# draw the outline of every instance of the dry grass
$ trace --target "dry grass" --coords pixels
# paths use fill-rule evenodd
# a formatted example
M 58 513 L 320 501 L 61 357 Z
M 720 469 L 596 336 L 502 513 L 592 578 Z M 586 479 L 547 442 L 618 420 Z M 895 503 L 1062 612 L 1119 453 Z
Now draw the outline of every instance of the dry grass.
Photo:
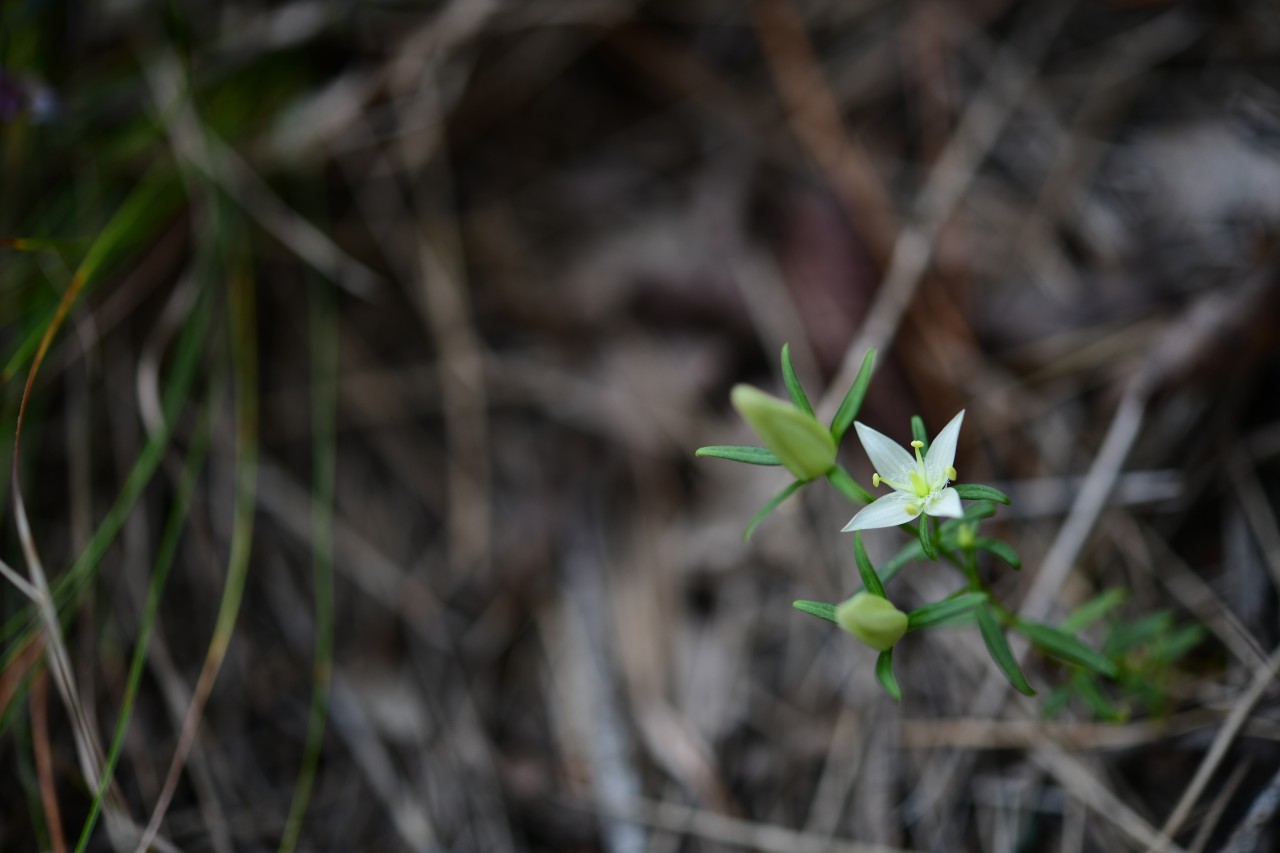
M 301 0 L 276 8 L 247 4 L 13 8 L 0 39 L 0 314 L 7 434 L 26 405 L 0 546 L 4 563 L 0 850 L 134 849 L 150 830 L 162 850 L 682 851 L 1271 849 L 1277 842 L 1280 537 L 1280 259 L 1280 13 L 1261 0 L 1222 4 L 1014 2 L 499 2 L 336 4 Z M 1167 632 L 1201 623 L 1205 638 L 1169 665 L 1149 642 L 1127 658 L 1159 691 L 1105 690 L 1129 719 L 1107 723 L 1082 695 L 1044 716 L 1070 670 L 1025 656 L 1036 699 L 1012 695 L 971 628 L 909 635 L 895 656 L 906 701 L 894 706 L 875 686 L 872 651 L 789 608 L 795 597 L 837 601 L 858 586 L 839 496 L 815 488 L 785 505 L 744 545 L 741 527 L 782 483 L 775 472 L 691 458 L 698 445 L 751 441 L 726 404 L 735 381 L 781 390 L 776 354 L 785 341 L 820 410 L 832 411 L 869 346 L 882 354 L 861 419 L 897 436 L 916 412 L 934 429 L 967 409 L 957 469 L 1014 496 L 993 523 L 1027 568 L 990 568 L 1001 595 L 1026 616 L 1056 621 L 1108 588 L 1125 589 L 1116 629 L 1168 610 Z M 949 591 L 938 569 L 918 564 L 894 582 L 908 605 Z M 850 440 L 842 461 L 864 480 L 868 463 Z M 897 544 L 888 531 L 867 541 L 881 560 Z

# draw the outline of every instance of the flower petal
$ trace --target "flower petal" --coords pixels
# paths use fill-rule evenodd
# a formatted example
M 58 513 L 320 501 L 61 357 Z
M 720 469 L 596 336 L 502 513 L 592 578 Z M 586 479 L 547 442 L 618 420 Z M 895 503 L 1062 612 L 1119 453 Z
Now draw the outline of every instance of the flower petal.
M 856 421 L 854 425 L 861 443 L 881 479 L 903 484 L 909 483 L 910 472 L 915 470 L 916 463 L 912 455 L 891 439 L 879 432 Z
M 843 532 L 850 532 L 859 530 L 897 526 L 913 520 L 916 516 L 908 512 L 906 506 L 917 503 L 918 499 L 910 493 L 895 491 L 878 499 L 857 513 L 843 529 Z
M 924 508 L 924 512 L 930 516 L 960 518 L 964 515 L 959 494 L 955 489 L 947 487 L 943 489 L 931 498 Z
M 965 411 L 961 410 L 938 434 L 930 445 L 924 461 L 927 481 L 932 489 L 948 481 L 946 470 L 954 465 L 958 436 Z

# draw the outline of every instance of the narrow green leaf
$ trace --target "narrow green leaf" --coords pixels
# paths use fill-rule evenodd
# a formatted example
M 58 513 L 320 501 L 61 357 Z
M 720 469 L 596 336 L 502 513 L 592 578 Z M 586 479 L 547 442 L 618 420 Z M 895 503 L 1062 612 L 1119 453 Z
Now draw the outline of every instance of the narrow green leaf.
M 969 521 L 985 519 L 994 515 L 996 511 L 994 504 L 989 501 L 983 500 L 971 504 L 964 508 L 964 520 Z M 953 529 L 959 526 L 961 520 L 953 520 L 944 524 L 944 530 Z
M 1017 627 L 1036 647 L 1053 656 L 1113 679 L 1119 674 L 1116 666 L 1111 660 L 1097 652 L 1070 634 L 1053 627 L 1033 622 L 1019 622 Z
M 1201 642 L 1205 635 L 1205 629 L 1200 624 L 1190 624 L 1183 627 L 1156 643 L 1153 652 L 1153 657 L 1171 666 Z
M 881 598 L 887 598 L 882 582 L 868 556 L 863 545 L 861 531 L 857 531 L 854 538 L 854 549 L 855 561 L 864 586 L 868 592 Z
M 1001 491 L 989 486 L 978 484 L 954 484 L 953 487 L 963 500 L 980 500 L 991 501 L 1007 505 L 1011 504 L 1010 498 Z
M 908 632 L 939 625 L 967 614 L 975 608 L 986 603 L 989 595 L 982 592 L 967 592 L 933 603 L 925 605 L 908 613 Z
M 942 523 L 940 527 L 939 537 L 946 547 L 954 549 L 958 548 L 954 538 L 960 524 L 969 521 L 982 519 L 993 515 L 995 511 L 994 505 L 986 501 L 981 501 L 966 506 L 964 519 L 952 519 Z M 917 537 L 880 566 L 879 574 L 883 582 L 888 582 L 904 567 L 909 563 L 925 559 L 925 553 Z
M 938 558 L 930 531 L 929 516 L 921 514 L 919 518 L 919 524 L 918 529 L 919 537 L 919 541 L 923 554 L 935 562 Z
M 829 482 L 848 499 L 854 502 L 865 504 L 873 502 L 875 498 L 855 481 L 844 468 L 837 464 L 826 475 Z
M 889 582 L 906 564 L 926 558 L 924 552 L 917 538 L 904 546 L 888 560 L 883 563 L 879 571 L 882 582 Z
M 858 373 L 854 381 L 834 416 L 831 426 L 831 434 L 837 446 L 857 415 L 866 393 L 874 368 L 877 351 L 873 348 L 866 353 Z
M 1060 625 L 1061 629 L 1070 633 L 1077 633 L 1100 619 L 1125 600 L 1128 594 L 1121 588 L 1112 588 L 1102 593 L 1075 610 L 1064 619 Z
M 896 703 L 901 703 L 902 697 L 901 689 L 893 672 L 893 656 L 892 649 L 879 653 L 876 664 L 876 678 L 883 689 Z
M 314 482 L 311 509 L 311 536 L 315 619 L 312 692 L 303 756 L 278 853 L 292 853 L 296 849 L 318 772 L 329 709 L 334 636 L 333 553 L 333 511 L 335 489 L 338 340 L 338 316 L 333 288 L 326 282 L 314 281 L 308 299 L 312 371 L 313 476 Z
M 1015 569 L 1021 569 L 1022 565 L 1015 551 L 1006 543 L 1000 540 L 984 537 L 978 537 L 974 543 L 976 548 L 987 551 L 997 556 Z
M 781 466 L 781 462 L 773 451 L 765 447 L 751 446 L 707 446 L 695 450 L 695 456 L 718 458 L 749 464 L 765 466 Z
M 766 503 L 752 518 L 744 531 L 743 540 L 748 542 L 755 529 L 764 519 L 769 514 L 803 485 L 802 481 L 794 481 Z
M 922 418 L 917 415 L 913 415 L 911 419 L 911 423 L 913 439 L 922 442 L 921 453 L 927 453 L 929 441 L 924 422 Z
M 1085 677 L 1072 684 L 1076 693 L 1090 708 L 1100 718 L 1115 723 L 1123 722 L 1128 719 L 1129 713 L 1126 709 L 1118 707 L 1108 699 L 1094 678 Z
M 1066 709 L 1074 695 L 1074 691 L 1068 687 L 1063 686 L 1056 689 L 1046 698 L 1042 700 L 1041 713 L 1045 719 L 1052 719 L 1058 716 Z
M 836 613 L 836 605 L 829 603 L 805 600 L 797 600 L 791 605 L 796 609 L 808 614 L 833 623 L 837 624 Z
M 811 415 L 815 413 L 795 372 L 789 353 L 789 344 L 783 344 L 781 359 L 784 382 L 792 401 L 796 407 Z
M 1030 687 L 1015 658 L 996 617 L 988 605 L 975 610 L 979 627 L 984 641 L 993 660 L 1014 688 L 1028 696 L 1035 695 L 1035 691 Z
M 134 651 L 123 694 L 113 737 L 106 759 L 102 777 L 98 782 L 76 848 L 76 853 L 86 851 L 123 748 L 126 733 L 143 673 L 148 645 L 157 620 L 165 586 L 180 544 L 182 531 L 188 519 L 188 510 L 207 451 L 217 411 L 216 403 L 221 393 L 221 383 L 216 381 L 209 391 L 206 404 L 197 421 L 198 426 L 182 472 L 152 567 L 146 601 L 134 643 Z
M 1158 611 L 1135 621 L 1117 621 L 1107 637 L 1105 648 L 1108 654 L 1119 656 L 1145 644 L 1156 641 L 1158 637 L 1173 628 L 1172 614 L 1167 611 Z

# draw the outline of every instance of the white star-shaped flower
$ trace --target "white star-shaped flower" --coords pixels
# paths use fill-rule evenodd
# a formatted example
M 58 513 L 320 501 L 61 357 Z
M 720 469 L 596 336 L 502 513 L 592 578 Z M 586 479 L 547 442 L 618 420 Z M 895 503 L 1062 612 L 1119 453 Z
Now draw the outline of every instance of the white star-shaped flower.
M 912 521 L 922 513 L 936 517 L 963 517 L 959 494 L 947 484 L 957 476 L 953 466 L 960 427 L 964 414 L 963 409 L 938 434 L 924 456 L 920 451 L 923 442 L 913 441 L 914 457 L 891 439 L 875 430 L 855 422 L 858 437 L 876 469 L 872 484 L 879 486 L 882 482 L 895 490 L 879 498 L 856 514 L 844 528 L 845 532 L 895 526 Z

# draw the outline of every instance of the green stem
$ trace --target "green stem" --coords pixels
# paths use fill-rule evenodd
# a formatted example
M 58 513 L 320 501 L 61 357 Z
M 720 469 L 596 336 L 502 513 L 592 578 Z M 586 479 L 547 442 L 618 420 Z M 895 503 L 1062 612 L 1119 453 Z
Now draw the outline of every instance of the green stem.
M 838 491 L 852 502 L 864 504 L 871 504 L 875 498 L 855 481 L 841 465 L 837 464 L 826 475 L 827 479 Z

